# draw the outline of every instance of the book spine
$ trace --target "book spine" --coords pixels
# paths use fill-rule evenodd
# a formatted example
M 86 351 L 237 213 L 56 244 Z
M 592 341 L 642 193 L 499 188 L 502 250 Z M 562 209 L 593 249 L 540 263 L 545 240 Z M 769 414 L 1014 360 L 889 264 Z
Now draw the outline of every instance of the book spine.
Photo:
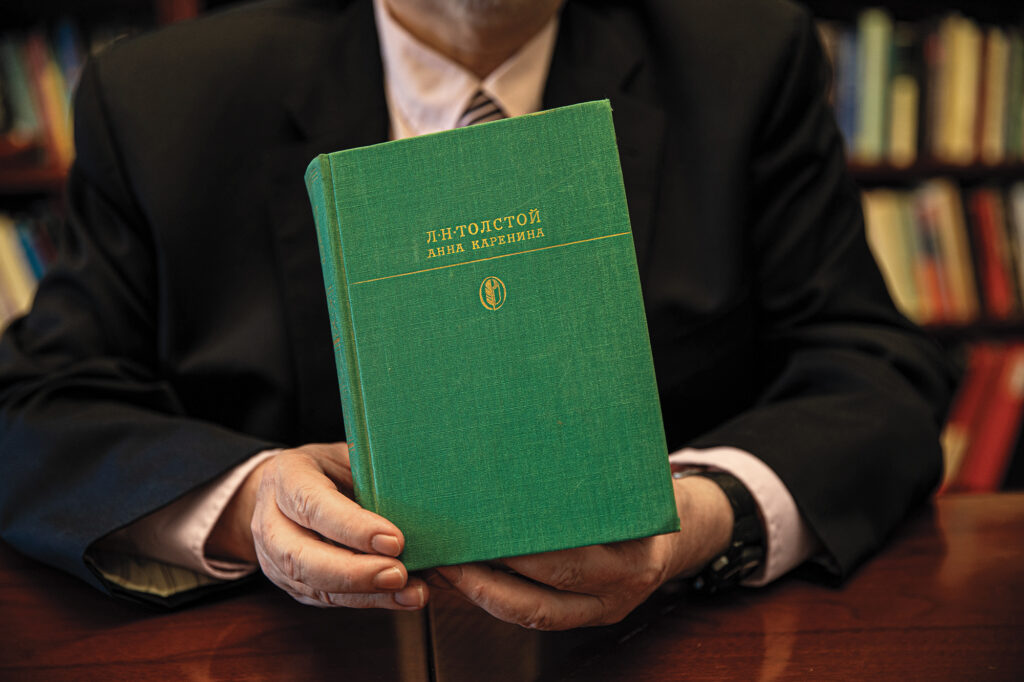
M 991 396 L 985 408 L 981 422 L 976 429 L 958 474 L 951 486 L 951 491 L 962 492 L 991 492 L 999 490 L 1008 468 L 1018 434 L 1021 416 L 1024 409 L 1024 346 L 1015 344 L 1002 351 L 995 385 L 988 388 Z
M 981 120 L 981 137 L 979 145 L 983 162 L 993 164 L 1005 162 L 1006 156 L 1006 104 L 1009 55 L 1009 45 L 1006 32 L 997 27 L 990 27 L 986 35 L 986 60 L 984 67 L 985 99 L 983 105 L 984 116 Z
M 1013 233 L 1007 211 L 1007 207 L 1003 191 L 993 190 L 988 194 L 989 200 L 989 209 L 993 216 L 992 220 L 996 227 L 997 247 L 999 256 L 1007 278 L 1007 286 L 1011 299 L 1012 317 L 1021 311 L 1020 289 L 1017 284 L 1019 280 L 1017 259 L 1013 241 Z
M 921 320 L 925 323 L 947 323 L 955 321 L 952 309 L 952 301 L 949 290 L 948 275 L 945 271 L 943 253 L 937 215 L 938 210 L 932 193 L 923 188 L 915 193 L 914 208 L 918 233 L 918 242 L 921 246 L 921 251 L 918 259 L 916 276 L 919 290 L 928 303 L 928 315 Z
M 36 280 L 41 280 L 45 272 L 45 267 L 35 247 L 32 231 L 32 227 L 27 221 L 18 221 L 15 225 L 15 230 L 17 234 L 26 260 Z
M 62 170 L 69 167 L 74 154 L 70 131 L 68 125 L 68 111 L 64 105 L 63 86 L 60 81 L 60 74 L 54 63 L 49 47 L 42 33 L 36 32 L 27 37 L 24 47 L 25 59 L 36 106 L 41 118 L 47 153 L 53 165 Z
M 898 167 L 910 166 L 917 159 L 918 129 L 920 95 L 917 34 L 913 26 L 902 23 L 896 26 L 893 36 L 893 54 L 892 77 L 889 87 L 889 129 L 887 153 L 889 162 Z
M 32 95 L 21 43 L 10 36 L 4 36 L 0 41 L 0 73 L 7 91 L 11 122 L 7 133 L 28 140 L 35 141 L 41 134 L 39 116 Z
M 836 111 L 837 121 L 846 144 L 847 151 L 852 154 L 855 149 L 857 131 L 858 87 L 858 80 L 857 35 L 852 29 L 845 29 L 840 33 L 838 49 L 838 60 L 836 68 Z
M 366 509 L 378 512 L 377 491 L 370 453 L 352 323 L 344 261 L 333 186 L 333 177 L 328 156 L 322 155 L 311 163 L 305 174 L 305 183 L 312 203 L 325 284 L 346 434 L 356 499 Z
M 953 491 L 969 451 L 983 424 L 986 412 L 995 394 L 1003 361 L 1002 356 L 1003 350 L 989 344 L 979 344 L 970 348 L 968 353 L 967 368 L 943 432 L 944 476 L 939 493 Z
M 6 302 L 6 313 L 11 317 L 23 314 L 30 308 L 35 291 L 36 281 L 24 256 L 14 223 L 10 217 L 3 215 L 0 219 L 0 289 L 3 289 Z
M 1024 39 L 1018 29 L 1011 29 L 1009 37 L 1008 75 L 1007 80 L 1006 111 L 1004 115 L 1006 123 L 1006 137 L 1005 144 L 1007 152 L 1013 159 L 1024 159 L 1024 147 L 1021 143 L 1021 135 L 1024 124 L 1024 82 Z
M 886 146 L 887 95 L 891 66 L 893 25 L 891 17 L 882 9 L 869 9 L 862 12 L 858 24 L 858 83 L 861 99 L 859 103 L 855 149 L 855 158 L 864 163 L 876 163 L 882 160 Z

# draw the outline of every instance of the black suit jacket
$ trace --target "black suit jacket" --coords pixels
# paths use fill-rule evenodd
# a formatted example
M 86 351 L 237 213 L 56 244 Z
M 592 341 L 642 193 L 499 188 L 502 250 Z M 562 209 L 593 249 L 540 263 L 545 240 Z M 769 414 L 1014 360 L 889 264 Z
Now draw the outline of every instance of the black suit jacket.
M 98 584 L 81 557 L 91 542 L 163 506 L 266 447 L 344 439 L 323 287 L 303 170 L 315 154 L 386 140 L 388 126 L 379 49 L 369 0 L 310 2 L 281 0 L 212 16 L 116 45 L 86 66 L 76 101 L 77 158 L 68 185 L 70 221 L 59 237 L 60 259 L 42 283 L 31 315 L 11 325 L 0 347 L 0 527 L 4 538 L 23 551 Z M 841 575 L 863 560 L 935 485 L 940 469 L 937 435 L 952 384 L 940 352 L 894 310 L 865 244 L 857 193 L 846 174 L 840 139 L 824 96 L 828 75 L 807 14 L 788 4 L 747 0 L 569 1 L 564 10 L 544 100 L 546 108 L 608 96 L 612 101 L 669 447 L 735 445 L 763 459 L 780 475 Z

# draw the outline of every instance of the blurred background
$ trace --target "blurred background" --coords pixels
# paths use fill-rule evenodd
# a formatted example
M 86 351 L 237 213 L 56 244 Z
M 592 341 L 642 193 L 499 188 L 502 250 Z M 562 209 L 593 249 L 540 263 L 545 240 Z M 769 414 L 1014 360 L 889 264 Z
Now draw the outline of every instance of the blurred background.
M 1024 269 L 1024 4 L 1017 0 L 896 0 L 884 3 L 851 0 L 805 1 L 817 21 L 823 46 L 834 70 L 829 95 L 846 142 L 851 175 L 862 191 L 868 238 L 896 304 L 911 319 L 924 327 L 962 369 L 962 382 L 942 438 L 947 471 L 941 492 L 1024 489 Z M 234 4 L 223 0 L 6 0 L 0 8 L 0 329 L 30 307 L 36 284 L 54 255 L 50 228 L 64 218 L 63 183 L 74 154 L 70 117 L 71 95 L 84 60 L 117 40 Z

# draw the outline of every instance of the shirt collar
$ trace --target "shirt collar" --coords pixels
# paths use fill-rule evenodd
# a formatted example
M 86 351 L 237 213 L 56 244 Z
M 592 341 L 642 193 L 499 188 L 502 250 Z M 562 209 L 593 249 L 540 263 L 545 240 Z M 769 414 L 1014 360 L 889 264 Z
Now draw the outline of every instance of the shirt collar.
M 556 38 L 558 20 L 556 15 L 521 48 L 482 81 L 463 67 L 419 41 L 394 20 L 384 5 L 384 0 L 373 0 L 384 68 L 385 86 L 393 138 L 425 134 L 453 128 L 476 92 L 483 89 L 510 117 L 540 111 L 544 86 L 546 81 Z

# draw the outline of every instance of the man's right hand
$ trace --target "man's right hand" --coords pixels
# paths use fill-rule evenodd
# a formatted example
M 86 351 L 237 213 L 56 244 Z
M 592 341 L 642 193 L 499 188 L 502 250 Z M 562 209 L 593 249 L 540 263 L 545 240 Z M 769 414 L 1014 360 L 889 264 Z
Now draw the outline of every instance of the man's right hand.
M 252 471 L 224 512 L 206 547 L 212 554 L 249 554 L 238 558 L 257 560 L 267 578 L 300 602 L 318 606 L 373 607 L 412 610 L 424 607 L 429 593 L 424 580 L 410 576 L 402 563 L 396 559 L 405 544 L 401 531 L 388 520 L 359 506 L 351 497 L 352 479 L 347 444 L 311 444 L 278 453 Z

